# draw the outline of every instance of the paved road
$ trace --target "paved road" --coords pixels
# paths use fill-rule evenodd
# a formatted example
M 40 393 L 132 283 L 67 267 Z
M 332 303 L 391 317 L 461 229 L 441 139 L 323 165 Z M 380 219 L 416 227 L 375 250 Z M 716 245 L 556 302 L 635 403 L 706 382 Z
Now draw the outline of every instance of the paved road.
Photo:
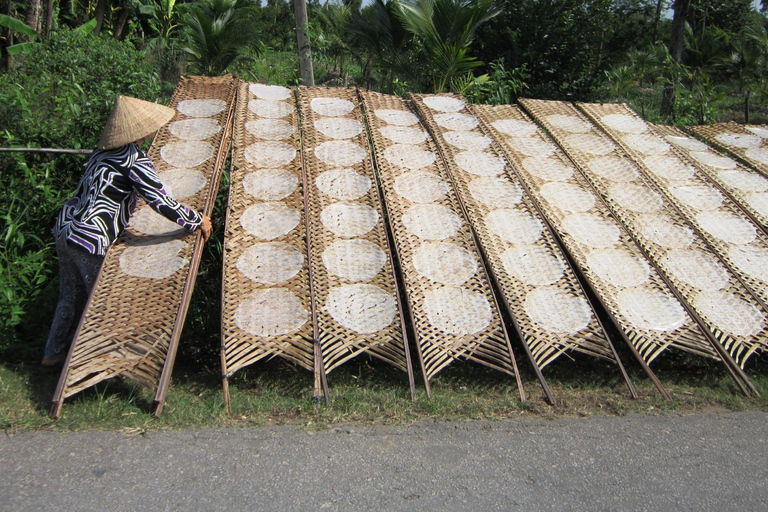
M 427 423 L 402 427 L 348 426 L 315 433 L 291 427 L 160 432 L 132 438 L 120 433 L 25 433 L 0 437 L 0 510 L 268 510 L 451 510 L 768 510 L 768 414 L 757 412 L 683 416 L 675 415 L 513 420 L 501 422 Z

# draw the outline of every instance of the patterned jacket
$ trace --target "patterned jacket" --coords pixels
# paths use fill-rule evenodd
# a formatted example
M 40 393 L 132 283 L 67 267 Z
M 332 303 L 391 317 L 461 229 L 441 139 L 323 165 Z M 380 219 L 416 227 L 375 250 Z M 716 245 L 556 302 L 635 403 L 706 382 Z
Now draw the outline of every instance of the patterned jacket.
M 94 151 L 86 165 L 85 171 L 72 198 L 67 201 L 59 214 L 53 230 L 54 235 L 64 234 L 68 241 L 82 247 L 92 254 L 104 255 L 109 245 L 113 243 L 125 227 L 136 206 L 138 197 L 142 198 L 157 212 L 190 231 L 195 231 L 203 221 L 200 214 L 179 203 L 166 193 L 154 166 L 146 154 L 133 143 L 114 149 Z

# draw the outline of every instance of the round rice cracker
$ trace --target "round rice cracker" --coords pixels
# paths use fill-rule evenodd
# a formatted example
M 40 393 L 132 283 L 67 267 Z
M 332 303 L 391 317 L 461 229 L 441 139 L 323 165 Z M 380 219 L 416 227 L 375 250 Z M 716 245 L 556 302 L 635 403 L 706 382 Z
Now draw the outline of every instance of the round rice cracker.
M 292 246 L 282 242 L 267 242 L 253 244 L 245 250 L 238 259 L 236 265 L 238 270 L 254 282 L 267 285 L 274 285 L 286 282 L 298 274 L 304 266 L 304 255 Z
M 622 137 L 622 141 L 630 148 L 644 155 L 654 155 L 665 154 L 671 150 L 671 146 L 661 138 L 653 135 L 641 134 L 630 134 Z
M 322 254 L 322 262 L 331 274 L 346 280 L 354 282 L 369 281 L 379 274 L 388 260 L 387 255 L 382 249 L 368 240 L 349 239 L 351 240 L 336 240 L 325 249 Z
M 154 238 L 149 240 L 137 242 L 126 248 L 119 258 L 120 269 L 127 275 L 135 277 L 151 279 L 163 279 L 172 275 L 186 266 L 190 261 L 177 255 L 187 247 L 187 242 L 176 239 L 168 239 L 161 241 Z
M 466 107 L 464 102 L 456 98 L 444 96 L 428 96 L 422 98 L 424 103 L 431 109 L 447 113 L 453 113 L 458 112 Z
M 296 149 L 291 145 L 283 142 L 273 141 L 266 141 L 253 143 L 246 147 L 243 154 L 246 160 L 255 167 L 262 169 L 271 168 L 273 169 L 289 165 L 295 160 L 297 153 Z
M 736 162 L 727 157 L 719 155 L 712 151 L 706 150 L 708 151 L 690 151 L 690 156 L 703 165 L 718 169 L 727 169 L 725 170 L 735 169 L 737 166 Z
M 553 144 L 541 138 L 535 137 L 518 137 L 506 139 L 508 146 L 514 150 L 528 157 L 542 158 L 543 159 L 551 156 L 555 154 L 557 147 Z
M 397 310 L 395 298 L 389 293 L 377 286 L 369 284 L 350 284 L 331 288 L 326 299 L 325 308 L 329 315 L 337 322 L 344 327 L 360 334 L 372 334 L 390 326 L 395 318 Z
M 698 140 L 689 137 L 668 135 L 666 138 L 668 141 L 678 146 L 690 151 L 708 151 L 709 147 L 704 143 Z
M 618 288 L 624 288 L 638 286 L 648 281 L 650 274 L 650 267 L 646 260 L 621 247 L 609 247 L 590 251 L 587 257 L 587 265 L 592 272 L 600 278 Z
M 589 132 L 593 129 L 591 124 L 577 116 L 573 115 L 554 114 L 546 116 L 546 121 L 558 129 L 569 133 L 582 134 Z
M 629 323 L 640 329 L 666 332 L 673 331 L 683 326 L 687 320 L 685 311 L 681 304 L 671 295 L 653 288 L 643 286 L 621 290 L 616 297 L 619 310 Z
M 639 174 L 636 168 L 627 160 L 614 155 L 607 155 L 590 159 L 587 164 L 587 168 L 593 173 L 601 178 L 618 183 L 626 183 L 631 182 L 638 178 Z
M 563 219 L 561 225 L 563 230 L 570 236 L 579 243 L 591 248 L 603 248 L 610 247 L 618 242 L 621 232 L 616 224 L 597 215 L 589 213 L 575 213 L 567 216 Z
M 242 330 L 255 336 L 267 338 L 281 336 L 298 331 L 309 319 L 309 314 L 299 299 L 288 288 L 270 288 L 256 291 L 247 297 L 237 308 L 235 314 L 235 324 Z
M 344 118 L 322 118 L 314 121 L 314 126 L 317 131 L 328 137 L 335 139 L 349 139 L 358 135 L 363 131 L 363 127 L 361 123 L 354 119 Z
M 171 134 L 183 140 L 193 140 L 197 141 L 207 139 L 217 134 L 222 128 L 215 119 L 205 118 L 196 118 L 177 121 L 172 122 L 168 124 L 168 128 Z
M 449 131 L 442 134 L 448 144 L 459 149 L 481 151 L 489 147 L 491 142 L 491 139 L 483 135 L 473 132 Z
M 463 223 L 460 217 L 454 212 L 445 206 L 438 204 L 418 204 L 410 207 L 402 216 L 402 221 L 408 231 L 412 234 L 422 239 L 436 241 L 448 239 L 456 235 L 462 227 Z
M 608 199 L 617 204 L 622 208 L 637 213 L 653 213 L 662 209 L 664 205 L 664 201 L 661 196 L 645 185 L 637 185 L 630 183 L 613 183 L 608 188 Z
M 361 162 L 368 156 L 368 152 L 361 146 L 354 142 L 345 140 L 323 142 L 315 148 L 314 152 L 317 158 L 324 163 L 336 167 L 347 167 Z
M 249 121 L 245 123 L 245 129 L 256 138 L 264 140 L 277 141 L 287 139 L 291 137 L 296 129 L 287 121 L 282 119 L 258 119 Z
M 160 151 L 161 158 L 172 167 L 179 168 L 193 168 L 198 166 L 214 156 L 215 150 L 210 143 L 202 141 L 179 141 L 169 143 L 163 146 Z
M 722 133 L 715 136 L 715 140 L 727 146 L 744 149 L 757 148 L 762 145 L 762 138 L 756 135 L 728 132 Z
M 652 243 L 668 249 L 682 249 L 690 246 L 693 242 L 693 232 L 687 227 L 675 224 L 674 220 L 664 213 L 637 215 L 635 222 L 638 228 L 640 236 Z
M 456 155 L 454 159 L 457 166 L 468 173 L 478 176 L 497 176 L 503 172 L 506 166 L 503 159 L 493 154 L 480 151 L 465 151 Z
M 315 184 L 322 193 L 329 196 L 343 201 L 348 200 L 355 200 L 367 194 L 371 186 L 371 180 L 366 176 L 357 173 L 352 169 L 337 169 L 323 172 L 315 178 Z
M 260 239 L 268 241 L 285 236 L 298 226 L 301 219 L 300 212 L 287 206 L 284 202 L 267 202 L 255 204 L 247 208 L 243 213 L 240 219 L 241 226 L 250 234 Z
M 694 209 L 702 211 L 709 211 L 718 209 L 723 203 L 724 197 L 718 190 L 713 187 L 700 185 L 695 185 L 691 186 L 674 186 L 669 188 L 671 195 L 684 204 Z
M 768 179 L 756 173 L 743 170 L 739 170 L 731 171 L 718 171 L 718 178 L 728 187 L 744 192 L 764 192 L 768 191 Z
M 573 175 L 573 168 L 565 165 L 562 161 L 552 158 L 529 157 L 522 161 L 522 165 L 523 169 L 544 181 L 567 181 L 571 179 Z
M 565 263 L 546 248 L 538 245 L 519 245 L 506 249 L 500 257 L 504 268 L 512 277 L 530 286 L 541 286 L 553 284 L 561 279 L 566 268 Z
M 768 249 L 750 246 L 738 246 L 734 245 L 729 248 L 728 253 L 728 257 L 732 263 L 741 271 L 749 277 L 768 283 Z
M 487 298 L 480 293 L 474 292 L 455 286 L 444 286 L 427 291 L 424 296 L 423 307 L 428 320 L 431 325 L 443 332 L 459 336 L 464 336 L 477 333 L 487 328 L 493 319 L 491 306 Z
M 355 106 L 351 101 L 339 98 L 320 97 L 318 98 L 313 98 L 310 102 L 310 108 L 316 113 L 322 116 L 337 117 L 346 115 L 350 113 L 354 110 Z
M 476 274 L 478 266 L 476 258 L 467 250 L 454 243 L 448 242 L 424 242 L 414 252 L 412 262 L 415 269 L 421 276 L 438 283 L 448 285 L 461 285 L 468 281 Z
M 152 236 L 174 236 L 184 234 L 187 230 L 175 222 L 168 219 L 145 204 L 140 208 L 131 216 L 129 224 L 130 228 L 140 233 Z
M 419 144 L 427 140 L 427 133 L 422 129 L 418 127 L 409 126 L 387 125 L 378 129 L 381 135 L 392 142 L 404 144 Z
M 417 170 L 430 165 L 435 162 L 436 156 L 432 151 L 422 149 L 418 146 L 411 144 L 394 144 L 383 150 L 384 158 L 391 164 L 397 167 L 413 170 Z
M 565 212 L 573 213 L 578 212 L 585 212 L 591 210 L 595 204 L 594 194 L 577 186 L 570 183 L 555 182 L 551 182 L 543 185 L 540 190 L 541 195 L 548 203 Z
M 530 214 L 521 210 L 511 209 L 497 209 L 492 211 L 485 216 L 485 222 L 490 231 L 506 242 L 513 244 L 527 245 L 536 243 L 541 237 L 543 233 L 543 226 L 541 222 Z
M 754 305 L 747 302 L 733 294 L 717 290 L 719 291 L 702 291 L 694 297 L 692 304 L 698 313 L 707 321 L 720 330 L 730 335 L 742 337 L 750 337 L 759 334 L 765 326 L 765 318 L 761 311 Z
M 179 112 L 189 117 L 200 118 L 211 117 L 223 111 L 227 105 L 226 101 L 218 99 L 195 99 L 191 100 L 183 100 L 178 103 L 176 109 Z
M 588 154 L 598 156 L 606 155 L 612 153 L 617 149 L 614 143 L 604 136 L 588 133 L 576 133 L 568 135 L 564 139 L 566 144 L 574 148 L 579 151 L 582 151 Z
M 650 172 L 661 178 L 672 181 L 685 181 L 693 178 L 696 173 L 696 169 L 675 156 L 667 155 L 652 155 L 643 159 L 643 162 Z
M 248 109 L 254 114 L 262 118 L 275 119 L 284 118 L 294 112 L 294 108 L 291 103 L 280 101 L 274 101 L 259 99 L 248 101 Z
M 435 202 L 444 198 L 448 192 L 450 188 L 448 184 L 435 174 L 428 172 L 416 170 L 402 174 L 395 179 L 393 186 L 396 193 L 413 203 L 418 203 L 422 204 Z
M 768 138 L 768 128 L 757 126 L 745 126 L 746 129 L 756 135 L 763 138 Z
M 530 291 L 526 295 L 523 305 L 526 312 L 536 326 L 553 333 L 562 334 L 575 334 L 587 327 L 592 319 L 592 311 L 588 303 L 584 298 L 573 296 L 554 286 L 543 286 Z
M 750 148 L 745 151 L 745 155 L 746 157 L 762 164 L 768 165 L 768 148 L 762 147 L 757 148 Z
M 747 204 L 756 212 L 764 218 L 768 218 L 768 193 L 748 193 L 746 200 Z M 764 224 L 768 224 L 764 220 L 763 222 Z
M 715 291 L 724 288 L 729 282 L 729 273 L 717 260 L 714 255 L 705 253 L 699 250 L 684 249 L 671 251 L 660 260 L 660 264 L 669 275 L 696 289 L 701 290 Z
M 180 200 L 195 195 L 206 186 L 206 179 L 203 173 L 199 171 L 187 169 L 170 169 L 170 170 L 159 172 L 158 175 L 167 194 L 177 200 Z
M 610 128 L 619 132 L 627 134 L 641 134 L 647 132 L 648 128 L 646 124 L 643 120 L 631 115 L 623 114 L 611 114 L 601 117 L 601 122 Z
M 700 227 L 709 234 L 718 239 L 730 244 L 741 245 L 747 245 L 753 242 L 756 237 L 757 231 L 754 225 L 744 218 L 726 211 L 705 211 L 697 214 L 695 218 Z
M 321 211 L 320 218 L 322 223 L 326 228 L 337 236 L 346 238 L 350 238 L 362 236 L 373 230 L 379 220 L 379 214 L 375 209 L 365 204 L 350 202 L 339 202 L 328 205 Z
M 525 138 L 534 136 L 537 132 L 537 127 L 535 124 L 525 121 L 513 119 L 501 119 L 503 120 L 498 120 L 491 123 L 494 128 L 504 134 L 513 137 Z
M 508 207 L 516 205 L 522 200 L 522 189 L 516 184 L 512 183 L 505 179 L 500 177 L 478 177 L 470 181 L 468 185 L 469 190 L 473 198 L 483 204 L 490 207 Z
M 411 126 L 419 123 L 419 117 L 409 111 L 389 109 L 378 109 L 374 111 L 374 115 L 381 120 L 391 125 L 402 126 Z
M 243 180 L 243 186 L 246 193 L 262 201 L 276 201 L 281 200 L 287 197 L 297 189 L 299 180 L 295 173 L 287 169 L 259 169 L 259 170 L 246 174 Z
M 249 86 L 249 92 L 258 98 L 271 101 L 282 101 L 293 97 L 293 92 L 288 88 L 283 86 L 269 85 L 254 83 Z
M 445 113 L 441 114 L 437 114 L 433 116 L 434 121 L 441 127 L 448 130 L 457 131 L 470 131 L 476 128 L 479 124 L 479 123 L 476 117 L 468 114 L 460 113 Z

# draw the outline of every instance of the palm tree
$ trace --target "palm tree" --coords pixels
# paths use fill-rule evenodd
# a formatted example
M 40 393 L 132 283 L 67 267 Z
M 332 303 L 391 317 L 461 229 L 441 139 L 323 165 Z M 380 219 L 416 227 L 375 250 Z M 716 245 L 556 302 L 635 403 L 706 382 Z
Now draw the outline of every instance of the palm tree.
M 483 63 L 468 54 L 469 49 L 477 30 L 481 25 L 500 13 L 493 5 L 493 0 L 400 0 L 397 4 L 399 8 L 397 14 L 406 29 L 413 34 L 420 42 L 431 66 L 429 72 L 432 77 L 434 93 L 443 92 L 455 76 L 463 76 Z
M 255 35 L 252 23 L 248 22 L 249 9 L 252 9 L 253 3 L 248 0 L 204 0 L 191 8 L 184 20 L 188 45 L 182 49 L 193 57 L 193 63 L 204 74 L 210 76 L 222 74 L 234 63 L 244 56 L 244 49 L 250 45 L 256 52 Z

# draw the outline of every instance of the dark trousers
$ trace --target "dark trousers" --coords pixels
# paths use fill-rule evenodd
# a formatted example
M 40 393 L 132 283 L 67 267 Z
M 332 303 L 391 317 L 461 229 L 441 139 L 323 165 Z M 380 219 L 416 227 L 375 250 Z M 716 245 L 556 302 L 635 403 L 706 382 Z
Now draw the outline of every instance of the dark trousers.
M 86 250 L 67 244 L 64 236 L 58 236 L 56 240 L 56 247 L 60 268 L 59 277 L 60 281 L 59 298 L 51 328 L 44 352 L 44 359 L 55 359 L 66 355 L 101 266 L 104 256 L 90 254 Z

